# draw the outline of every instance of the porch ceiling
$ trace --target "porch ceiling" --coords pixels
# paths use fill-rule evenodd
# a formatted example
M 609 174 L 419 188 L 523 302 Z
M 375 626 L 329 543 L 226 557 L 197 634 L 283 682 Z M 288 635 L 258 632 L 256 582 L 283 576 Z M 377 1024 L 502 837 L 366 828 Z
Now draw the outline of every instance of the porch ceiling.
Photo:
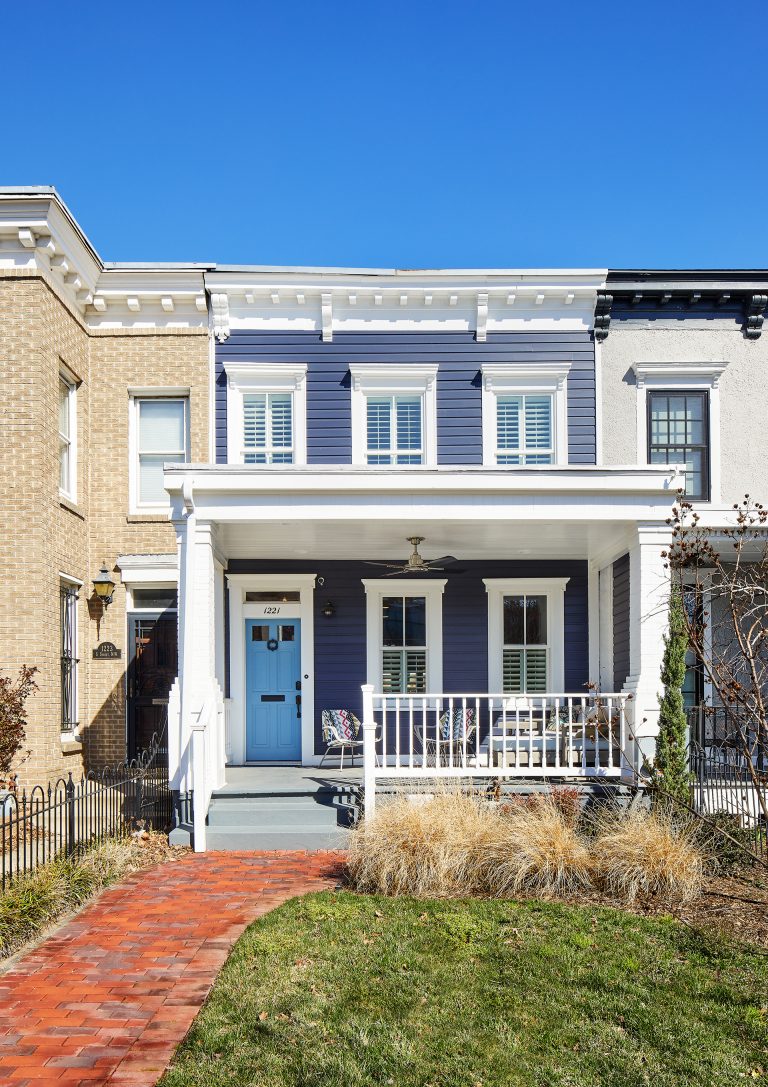
M 620 549 L 630 541 L 630 523 L 577 523 L 554 520 L 507 522 L 454 520 L 427 521 L 415 513 L 411 520 L 367 520 L 356 522 L 327 520 L 301 521 L 260 521 L 256 523 L 226 523 L 218 525 L 217 542 L 228 559 L 304 559 L 310 566 L 313 560 L 404 559 L 411 550 L 406 537 L 417 535 L 426 537 L 419 550 L 426 560 L 450 553 L 460 560 L 501 559 L 585 559 Z

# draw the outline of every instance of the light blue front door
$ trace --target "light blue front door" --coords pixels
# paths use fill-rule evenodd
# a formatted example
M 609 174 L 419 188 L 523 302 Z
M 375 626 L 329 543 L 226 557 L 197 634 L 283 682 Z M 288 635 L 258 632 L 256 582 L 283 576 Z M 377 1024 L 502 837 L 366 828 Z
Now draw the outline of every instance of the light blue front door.
M 246 761 L 301 761 L 301 682 L 300 620 L 296 619 L 262 619 L 245 619 L 246 659 Z

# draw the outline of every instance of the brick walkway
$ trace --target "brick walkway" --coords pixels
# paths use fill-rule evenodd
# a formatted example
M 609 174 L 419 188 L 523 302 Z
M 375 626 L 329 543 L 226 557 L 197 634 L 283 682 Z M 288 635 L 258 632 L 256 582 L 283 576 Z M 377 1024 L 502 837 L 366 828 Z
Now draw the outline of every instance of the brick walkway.
M 335 853 L 286 853 L 203 853 L 137 874 L 108 891 L 4 975 L 0 975 L 0 1083 L 12 1087 L 118 1084 L 122 1087 L 145 1087 L 156 1083 L 192 1023 L 233 943 L 252 920 L 292 897 L 336 885 L 340 858 Z

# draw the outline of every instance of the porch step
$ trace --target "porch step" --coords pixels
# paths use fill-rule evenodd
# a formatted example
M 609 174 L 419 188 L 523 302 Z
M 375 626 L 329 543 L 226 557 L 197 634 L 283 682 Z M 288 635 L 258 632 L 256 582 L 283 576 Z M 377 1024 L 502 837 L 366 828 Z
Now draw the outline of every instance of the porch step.
M 315 825 L 288 829 L 216 827 L 208 829 L 206 836 L 207 850 L 236 851 L 311 850 L 342 849 L 346 846 L 347 831 L 343 829 L 332 830 L 328 827 L 320 831 Z
M 247 797 L 213 796 L 208 813 L 208 824 L 210 828 L 273 829 L 309 828 L 320 830 L 325 828 L 348 827 L 354 820 L 355 809 L 352 802 L 328 795 L 318 799 L 314 796 L 294 796 L 287 797 L 269 797 L 259 796 Z
M 355 790 L 347 783 L 292 782 L 288 789 L 270 777 L 252 782 L 231 783 L 214 793 L 209 806 L 206 837 L 208 849 L 237 851 L 264 850 L 303 850 L 344 848 L 348 830 L 354 823 L 357 815 L 357 798 Z

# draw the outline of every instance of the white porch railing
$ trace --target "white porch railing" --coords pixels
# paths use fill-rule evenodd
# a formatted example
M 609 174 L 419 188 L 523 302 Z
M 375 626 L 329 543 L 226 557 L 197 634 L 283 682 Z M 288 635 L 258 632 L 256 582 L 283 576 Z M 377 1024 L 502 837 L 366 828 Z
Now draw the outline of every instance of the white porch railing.
M 395 695 L 376 693 L 371 685 L 363 685 L 364 774 L 366 815 L 374 811 L 377 779 L 488 778 L 597 778 L 633 776 L 635 761 L 635 743 L 631 728 L 631 696 L 623 694 L 444 694 Z

